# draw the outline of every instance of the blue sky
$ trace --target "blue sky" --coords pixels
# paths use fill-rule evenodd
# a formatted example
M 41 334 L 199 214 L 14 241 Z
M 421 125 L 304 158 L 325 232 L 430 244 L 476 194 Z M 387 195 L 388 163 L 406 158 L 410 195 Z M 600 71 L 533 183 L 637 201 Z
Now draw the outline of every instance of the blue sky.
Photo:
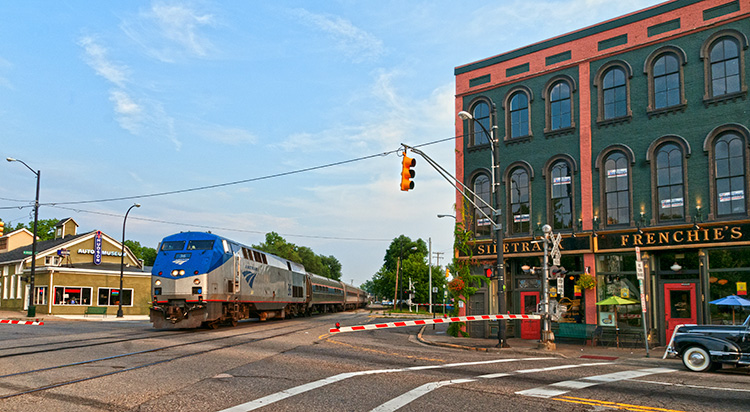
M 659 3 L 654 1 L 577 0 L 438 1 L 311 1 L 126 1 L 40 1 L 0 3 L 0 156 L 19 158 L 41 172 L 40 219 L 72 217 L 81 225 L 80 231 L 99 229 L 119 239 L 124 213 L 135 201 L 143 205 L 128 216 L 126 237 L 153 248 L 166 235 L 185 230 L 209 230 L 247 244 L 261 243 L 266 232 L 275 231 L 294 243 L 311 247 L 316 253 L 335 256 L 343 263 L 343 280 L 360 285 L 381 267 L 390 240 L 402 234 L 414 238 L 432 238 L 433 250 L 451 256 L 453 219 L 437 219 L 436 214 L 453 214 L 453 188 L 418 158 L 414 191 L 399 191 L 400 158 L 392 153 L 402 142 L 413 146 L 454 136 L 454 68 Z M 34 194 L 34 175 L 19 163 L 0 163 L 0 218 L 12 224 L 29 221 Z M 436 161 L 454 172 L 454 143 L 449 141 L 422 148 Z M 184 193 L 105 202 L 90 201 L 161 193 L 248 180 L 244 183 Z M 389 154 L 343 165 L 267 179 L 250 180 L 385 153 Z

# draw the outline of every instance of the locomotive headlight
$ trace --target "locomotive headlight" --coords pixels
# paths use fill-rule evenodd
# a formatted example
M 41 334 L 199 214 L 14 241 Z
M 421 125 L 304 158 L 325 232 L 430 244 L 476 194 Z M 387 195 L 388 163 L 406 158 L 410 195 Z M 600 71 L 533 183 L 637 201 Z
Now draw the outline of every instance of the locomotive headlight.
M 179 271 L 177 270 L 173 270 L 171 273 L 172 276 L 174 277 L 179 276 Z
M 179 270 L 179 275 L 182 276 L 185 274 L 185 270 Z
M 200 283 L 200 279 L 196 278 L 196 280 L 195 278 L 193 282 L 195 285 L 199 285 Z
M 160 286 L 161 284 L 161 280 L 156 280 L 155 283 L 156 286 Z

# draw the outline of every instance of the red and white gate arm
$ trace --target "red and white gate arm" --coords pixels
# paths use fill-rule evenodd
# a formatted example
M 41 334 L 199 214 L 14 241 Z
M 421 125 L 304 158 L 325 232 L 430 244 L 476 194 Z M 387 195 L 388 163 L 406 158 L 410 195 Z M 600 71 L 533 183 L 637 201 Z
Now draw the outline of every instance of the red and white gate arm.
M 541 315 L 510 315 L 512 314 L 502 315 L 497 314 L 495 315 L 482 315 L 458 317 L 451 317 L 398 322 L 378 324 L 372 324 L 353 326 L 340 327 L 338 326 L 329 330 L 330 333 L 336 333 L 356 331 L 401 327 L 444 323 L 459 322 L 481 321 L 492 320 L 536 320 L 541 319 Z
M 33 325 L 44 325 L 44 322 L 36 321 L 24 321 L 12 320 L 0 319 L 0 324 L 6 324 Z

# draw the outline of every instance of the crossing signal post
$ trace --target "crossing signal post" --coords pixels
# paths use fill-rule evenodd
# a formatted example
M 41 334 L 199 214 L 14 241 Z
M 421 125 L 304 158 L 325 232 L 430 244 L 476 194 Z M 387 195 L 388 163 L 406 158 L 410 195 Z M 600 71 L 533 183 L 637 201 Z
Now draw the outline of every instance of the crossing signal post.
M 402 162 L 401 184 L 400 186 L 402 191 L 406 191 L 410 190 L 414 188 L 414 183 L 411 179 L 415 178 L 415 172 L 412 168 L 416 165 L 416 159 L 409 157 L 404 154 Z

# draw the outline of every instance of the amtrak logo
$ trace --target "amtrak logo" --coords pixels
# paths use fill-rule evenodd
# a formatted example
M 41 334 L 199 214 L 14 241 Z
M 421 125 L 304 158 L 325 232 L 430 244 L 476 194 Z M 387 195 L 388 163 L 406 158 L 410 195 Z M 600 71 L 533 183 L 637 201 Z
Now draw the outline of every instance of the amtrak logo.
M 251 288 L 253 287 L 254 280 L 256 279 L 258 273 L 250 270 L 243 270 L 242 275 Z
M 174 259 L 172 263 L 178 265 L 182 265 L 188 261 L 190 259 L 176 259 L 175 261 Z

